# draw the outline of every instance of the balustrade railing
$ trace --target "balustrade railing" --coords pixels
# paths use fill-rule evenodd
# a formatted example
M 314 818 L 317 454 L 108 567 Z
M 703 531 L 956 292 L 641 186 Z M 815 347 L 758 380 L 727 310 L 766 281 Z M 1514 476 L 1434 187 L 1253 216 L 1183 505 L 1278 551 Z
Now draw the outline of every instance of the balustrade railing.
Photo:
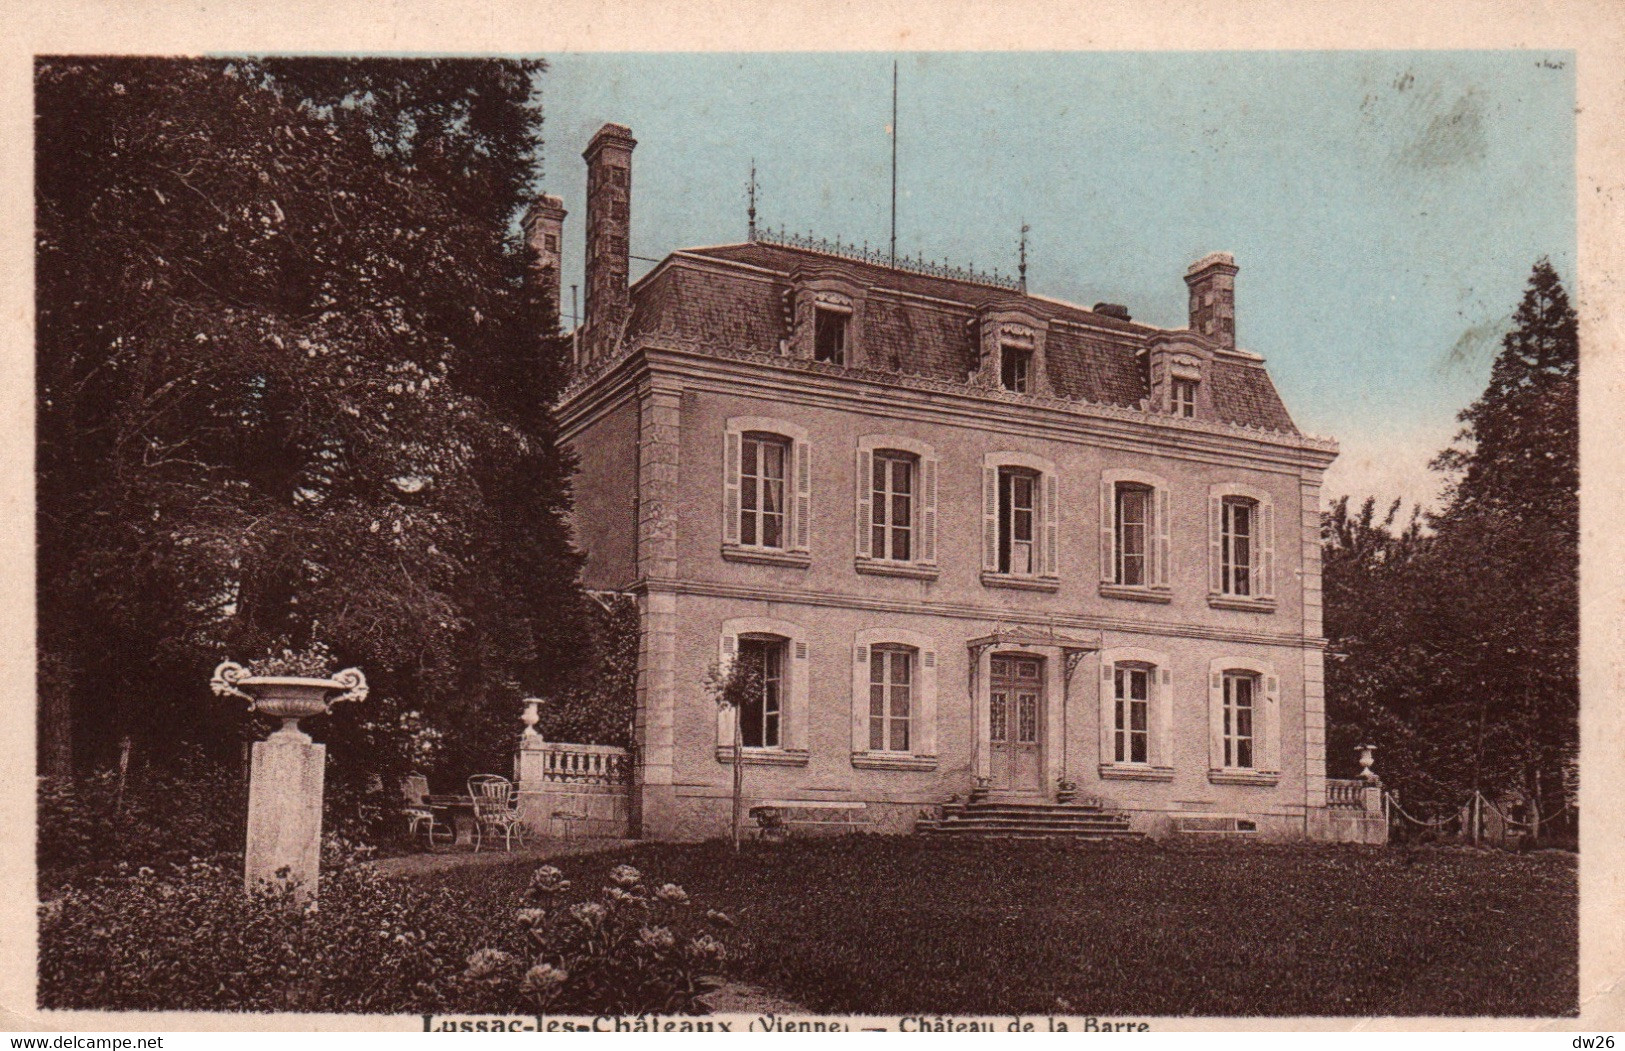
M 1356 809 L 1365 810 L 1365 790 L 1367 782 L 1357 779 L 1328 779 L 1326 783 L 1327 803 L 1328 808 Z
M 543 754 L 543 777 L 548 782 L 589 785 L 622 786 L 629 782 L 630 756 L 626 750 L 619 747 L 548 742 L 539 747 Z

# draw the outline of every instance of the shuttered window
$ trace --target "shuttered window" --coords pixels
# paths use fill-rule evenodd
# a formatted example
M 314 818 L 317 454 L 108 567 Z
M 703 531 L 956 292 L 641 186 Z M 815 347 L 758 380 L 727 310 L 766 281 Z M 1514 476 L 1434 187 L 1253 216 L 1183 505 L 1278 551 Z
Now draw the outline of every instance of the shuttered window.
M 723 454 L 723 542 L 726 547 L 748 548 L 760 552 L 808 553 L 810 540 L 812 457 L 805 431 L 787 422 L 757 417 L 741 417 L 728 420 Z
M 1274 510 L 1272 502 L 1265 491 L 1241 486 L 1214 486 L 1209 498 L 1210 592 L 1224 599 L 1242 600 L 1268 607 L 1275 594 Z
M 787 547 L 786 477 L 789 458 L 789 442 L 779 436 L 752 432 L 743 436 L 740 475 L 740 512 L 739 541 L 740 545 L 782 549 Z

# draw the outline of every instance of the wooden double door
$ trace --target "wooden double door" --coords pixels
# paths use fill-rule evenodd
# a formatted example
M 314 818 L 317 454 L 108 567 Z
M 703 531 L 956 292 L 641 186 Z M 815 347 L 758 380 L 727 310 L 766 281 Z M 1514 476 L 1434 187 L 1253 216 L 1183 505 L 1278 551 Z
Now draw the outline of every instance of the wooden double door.
M 996 655 L 991 658 L 988 735 L 992 791 L 1040 793 L 1044 791 L 1042 747 L 1044 712 L 1043 659 L 1030 657 Z

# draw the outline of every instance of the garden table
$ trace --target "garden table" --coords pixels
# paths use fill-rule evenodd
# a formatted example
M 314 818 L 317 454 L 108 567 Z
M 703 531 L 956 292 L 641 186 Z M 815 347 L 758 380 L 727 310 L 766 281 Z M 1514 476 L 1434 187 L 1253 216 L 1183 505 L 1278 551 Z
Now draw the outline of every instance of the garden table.
M 426 804 L 431 808 L 448 811 L 455 834 L 453 846 L 473 847 L 476 822 L 475 800 L 471 795 L 461 794 L 431 794 L 426 797 Z

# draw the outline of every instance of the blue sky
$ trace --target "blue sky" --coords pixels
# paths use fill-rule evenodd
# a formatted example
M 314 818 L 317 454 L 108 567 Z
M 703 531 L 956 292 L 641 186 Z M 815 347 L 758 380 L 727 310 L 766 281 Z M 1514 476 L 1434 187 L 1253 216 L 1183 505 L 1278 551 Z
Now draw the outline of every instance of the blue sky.
M 1575 262 L 1573 55 L 1565 52 L 1449 52 L 554 54 L 542 83 L 547 139 L 544 186 L 567 204 L 565 284 L 580 283 L 585 175 L 579 152 L 602 122 L 629 124 L 635 136 L 632 253 L 657 258 L 676 248 L 743 240 L 746 182 L 755 158 L 760 222 L 878 246 L 888 235 L 892 60 L 900 62 L 898 252 L 1013 271 L 1021 222 L 1029 223 L 1029 289 L 1086 305 L 1102 300 L 1127 304 L 1137 319 L 1172 327 L 1185 323 L 1184 267 L 1210 250 L 1234 251 L 1238 263 L 1237 324 L 1239 344 L 1263 355 L 1299 427 L 1343 443 L 1326 490 L 1430 501 L 1438 481 L 1424 467 L 1455 431 L 1454 415 L 1478 393 L 1534 260 L 1548 255 L 1571 288 Z

